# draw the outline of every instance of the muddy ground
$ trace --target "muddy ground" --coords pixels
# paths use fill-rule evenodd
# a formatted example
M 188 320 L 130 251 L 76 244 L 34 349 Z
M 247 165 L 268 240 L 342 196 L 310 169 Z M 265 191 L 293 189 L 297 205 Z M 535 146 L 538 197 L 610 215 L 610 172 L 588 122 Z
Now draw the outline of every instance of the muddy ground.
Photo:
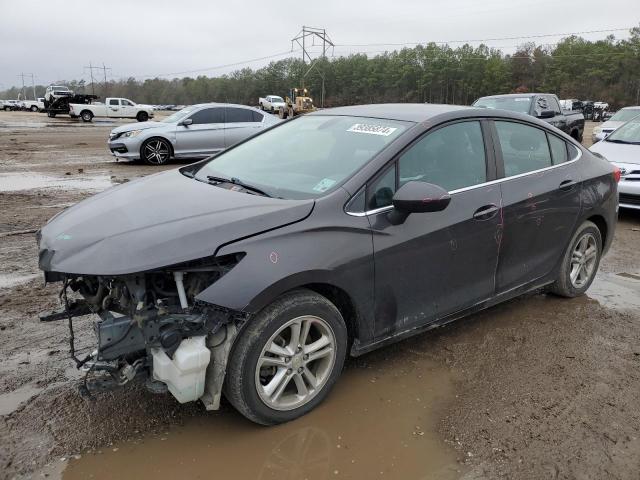
M 569 300 L 538 293 L 507 303 L 439 330 L 424 334 L 349 362 L 343 377 L 325 404 L 297 422 L 268 429 L 251 424 L 226 405 L 218 412 L 207 412 L 198 404 L 180 405 L 170 396 L 157 396 L 135 386 L 85 399 L 76 392 L 81 377 L 68 358 L 67 328 L 64 322 L 40 324 L 37 313 L 59 306 L 57 285 L 44 286 L 37 268 L 37 253 L 33 231 L 60 210 L 112 184 L 155 172 L 161 168 L 114 161 L 104 145 L 112 123 L 85 124 L 28 113 L 0 111 L 0 478 L 52 477 L 75 478 L 308 478 L 493 479 L 497 478 L 638 479 L 640 459 L 640 214 L 622 212 L 612 247 L 588 296 Z M 90 327 L 86 321 L 79 325 L 78 342 L 83 349 L 92 349 Z

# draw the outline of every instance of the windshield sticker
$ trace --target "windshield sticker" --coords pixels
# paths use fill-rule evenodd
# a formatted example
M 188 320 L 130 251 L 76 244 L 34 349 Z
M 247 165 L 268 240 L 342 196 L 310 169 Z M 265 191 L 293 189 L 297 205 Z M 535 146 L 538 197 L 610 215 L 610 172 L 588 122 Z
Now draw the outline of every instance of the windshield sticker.
M 370 134 L 376 135 L 387 136 L 391 135 L 398 128 L 384 126 L 380 125 L 366 124 L 354 124 L 346 131 L 350 132 Z
M 515 98 L 517 99 L 513 99 L 517 102 L 528 102 L 531 100 L 528 98 Z
M 321 193 L 326 191 L 332 187 L 336 182 L 335 180 L 327 178 L 324 178 L 313 187 L 313 190 Z

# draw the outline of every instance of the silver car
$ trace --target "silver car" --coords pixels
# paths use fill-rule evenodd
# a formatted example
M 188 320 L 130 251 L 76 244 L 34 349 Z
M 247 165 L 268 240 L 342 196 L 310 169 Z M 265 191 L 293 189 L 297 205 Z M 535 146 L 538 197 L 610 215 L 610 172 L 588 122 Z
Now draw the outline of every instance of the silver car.
M 203 158 L 216 153 L 253 135 L 263 129 L 277 123 L 278 119 L 270 115 L 266 115 L 255 108 L 242 105 L 209 103 L 186 107 L 161 121 L 152 121 L 129 124 L 113 129 L 109 137 L 108 146 L 111 152 L 117 157 L 132 160 L 141 159 L 148 164 L 157 165 L 165 164 L 172 158 Z
M 620 207 L 640 210 L 640 116 L 638 116 L 617 129 L 600 142 L 593 145 L 590 150 L 603 156 L 620 169 L 620 180 L 618 184 L 619 202 Z
M 592 134 L 592 142 L 595 143 L 604 139 L 604 138 L 626 122 L 639 115 L 640 115 L 640 106 L 629 106 L 621 109 L 617 112 L 608 120 L 601 125 L 594 128 Z

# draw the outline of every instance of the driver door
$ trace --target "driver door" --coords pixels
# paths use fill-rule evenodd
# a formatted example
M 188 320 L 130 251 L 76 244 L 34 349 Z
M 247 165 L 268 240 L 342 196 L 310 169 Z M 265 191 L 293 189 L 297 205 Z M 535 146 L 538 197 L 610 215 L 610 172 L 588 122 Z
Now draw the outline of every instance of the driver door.
M 120 102 L 121 102 L 120 111 L 120 116 L 124 118 L 132 118 L 136 117 L 136 110 L 134 104 L 130 101 L 126 99 L 121 99 Z
M 485 148 L 485 138 L 491 138 L 481 121 L 463 121 L 446 125 L 428 133 L 403 152 L 395 162 L 368 185 L 366 198 L 368 214 L 373 231 L 375 274 L 375 336 L 381 339 L 427 324 L 470 307 L 493 296 L 501 230 L 500 209 L 501 197 L 499 185 L 482 185 L 495 178 L 495 164 L 492 149 Z M 423 181 L 441 186 L 451 194 L 451 202 L 442 212 L 411 213 L 402 224 L 395 225 L 390 222 L 391 200 L 395 190 L 410 180 Z

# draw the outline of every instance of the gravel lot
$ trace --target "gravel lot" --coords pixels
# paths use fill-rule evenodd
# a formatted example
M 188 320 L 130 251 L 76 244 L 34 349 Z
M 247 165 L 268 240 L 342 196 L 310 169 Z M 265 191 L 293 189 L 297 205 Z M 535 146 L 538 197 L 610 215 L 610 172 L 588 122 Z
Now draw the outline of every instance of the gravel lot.
M 37 268 L 37 252 L 33 231 L 59 210 L 111 185 L 163 169 L 115 161 L 105 148 L 112 122 L 85 124 L 63 118 L 49 119 L 40 113 L 0 112 L 0 409 L 0 479 L 45 475 L 68 478 L 192 478 L 199 476 L 222 478 L 271 478 L 532 479 L 637 479 L 640 468 L 640 401 L 640 213 L 621 212 L 614 242 L 587 297 L 566 300 L 538 293 L 512 301 L 430 333 L 424 334 L 349 362 L 344 375 L 330 399 L 311 414 L 291 424 L 265 429 L 249 423 L 228 406 L 212 414 L 197 404 L 180 405 L 170 396 L 156 396 L 134 385 L 87 400 L 76 393 L 80 375 L 70 364 L 66 323 L 39 324 L 37 313 L 58 306 L 58 285 L 44 286 Z M 89 322 L 79 322 L 78 343 L 89 348 L 92 341 Z

